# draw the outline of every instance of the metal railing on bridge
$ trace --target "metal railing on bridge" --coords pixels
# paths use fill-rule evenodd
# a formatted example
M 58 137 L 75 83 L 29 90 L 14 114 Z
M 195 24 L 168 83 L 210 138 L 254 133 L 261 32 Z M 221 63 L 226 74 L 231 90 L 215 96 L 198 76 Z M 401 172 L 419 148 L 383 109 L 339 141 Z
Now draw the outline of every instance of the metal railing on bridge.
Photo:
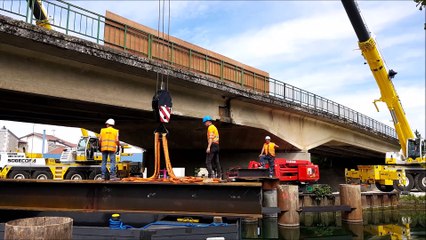
M 209 75 L 265 94 L 274 99 L 324 113 L 352 123 L 358 124 L 366 128 L 393 138 L 397 137 L 393 128 L 345 106 L 328 99 L 267 76 L 262 76 L 241 67 L 193 50 L 175 43 L 169 42 L 153 34 L 148 33 L 125 24 L 108 19 L 101 15 L 60 0 L 40 0 L 49 15 L 49 23 L 57 31 L 108 46 L 117 48 L 147 57 L 147 58 L 164 61 L 172 65 Z M 36 24 L 32 13 L 35 1 L 11 0 L 0 0 L 0 10 L 9 16 L 22 19 L 29 23 Z M 108 42 L 104 39 L 108 28 L 118 28 L 122 32 L 114 36 L 107 36 Z M 137 39 L 145 39 L 146 43 L 137 48 L 130 46 Z M 158 46 L 162 47 L 166 53 L 164 57 L 158 53 Z M 186 56 L 184 61 L 180 60 L 176 61 L 176 54 Z M 213 70 L 215 65 L 219 70 Z

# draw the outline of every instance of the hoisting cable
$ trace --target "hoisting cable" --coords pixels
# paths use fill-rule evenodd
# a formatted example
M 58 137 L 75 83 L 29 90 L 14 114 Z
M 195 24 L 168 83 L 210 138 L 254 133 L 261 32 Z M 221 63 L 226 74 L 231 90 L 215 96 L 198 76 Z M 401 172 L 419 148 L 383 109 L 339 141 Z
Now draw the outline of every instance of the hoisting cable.
M 159 0 L 158 3 L 158 16 L 157 33 L 157 39 L 160 39 L 160 34 L 161 16 L 161 1 Z M 162 88 L 162 84 L 159 85 L 159 82 L 160 74 L 157 70 L 156 77 L 156 87 L 155 91 L 157 91 Z M 152 53 L 152 58 L 155 58 L 155 54 L 159 54 L 160 52 L 160 47 L 158 43 L 157 42 L 156 48 L 156 52 L 154 53 Z
M 163 1 L 162 6 L 161 11 L 162 9 L 161 20 L 161 34 L 162 34 L 160 42 L 160 44 L 162 39 L 164 39 L 164 24 L 165 26 L 164 19 L 164 11 L 165 7 L 164 4 L 164 0 Z M 164 53 L 164 44 L 161 44 L 161 47 L 160 57 L 163 63 L 164 63 L 164 58 L 165 60 Z M 164 74 L 161 74 L 161 89 L 165 89 L 162 87 L 164 87 L 163 83 L 164 79 Z
M 171 15 L 171 2 L 172 1 L 168 0 L 169 5 L 168 10 L 169 10 L 168 15 L 168 23 L 167 38 L 168 48 L 170 49 L 169 54 L 170 55 L 171 55 L 171 50 L 172 52 L 171 48 L 170 39 L 170 31 Z M 168 91 L 169 75 L 170 74 L 167 74 L 166 79 L 166 88 Z M 167 56 L 172 60 L 172 56 Z
M 171 5 L 170 0 L 168 0 L 168 22 L 167 37 L 165 31 L 165 11 L 166 5 L 164 0 L 163 1 L 159 0 L 158 3 L 158 16 L 157 33 L 156 50 L 153 54 L 153 58 L 157 58 L 157 59 L 162 61 L 162 63 L 167 63 L 171 62 L 171 52 L 170 33 L 171 11 Z M 168 85 L 169 75 L 166 76 L 166 82 L 164 85 L 164 74 L 157 72 L 156 75 L 156 91 L 164 89 L 168 90 Z M 166 53 L 166 49 L 167 47 L 167 55 Z

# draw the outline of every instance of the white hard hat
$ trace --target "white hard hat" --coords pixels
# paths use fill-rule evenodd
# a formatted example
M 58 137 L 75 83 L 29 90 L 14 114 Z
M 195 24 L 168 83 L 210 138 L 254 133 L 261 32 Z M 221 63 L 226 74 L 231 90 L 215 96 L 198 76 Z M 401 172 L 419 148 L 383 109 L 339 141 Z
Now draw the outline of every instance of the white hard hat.
M 112 126 L 116 125 L 115 124 L 115 120 L 111 118 L 109 119 L 104 123 Z
M 270 140 L 271 139 L 270 136 L 266 136 L 265 139 L 266 140 Z

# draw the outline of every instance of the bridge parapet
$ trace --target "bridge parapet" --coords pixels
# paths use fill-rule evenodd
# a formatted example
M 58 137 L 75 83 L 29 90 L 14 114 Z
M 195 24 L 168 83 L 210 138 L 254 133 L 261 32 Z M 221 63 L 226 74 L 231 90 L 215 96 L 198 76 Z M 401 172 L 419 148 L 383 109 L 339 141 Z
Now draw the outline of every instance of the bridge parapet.
M 368 131 L 381 135 L 386 138 L 396 139 L 396 134 L 394 129 L 367 116 L 335 102 L 278 80 L 265 76 L 256 75 L 254 72 L 246 75 L 252 74 L 252 78 L 248 78 L 244 77 L 245 71 L 240 66 L 229 64 L 222 60 L 217 63 L 221 69 L 219 72 L 215 71 L 215 75 L 209 74 L 209 68 L 205 68 L 204 73 L 201 69 L 191 69 L 209 76 L 213 76 L 219 81 L 224 81 L 229 83 L 229 88 L 223 86 L 222 90 L 236 89 L 232 86 L 242 87 L 243 91 L 239 91 L 240 94 L 246 92 L 241 96 L 251 96 L 253 100 L 258 100 L 280 106 L 290 106 L 298 110 L 315 115 L 325 116 L 331 119 L 336 119 L 340 122 L 355 125 Z M 49 13 L 53 13 L 51 25 L 60 32 L 104 45 L 108 45 L 101 33 L 106 28 L 105 24 L 109 21 L 114 21 L 103 16 L 62 1 L 41 0 L 43 4 Z M 35 8 L 22 1 L 14 1 L 0 0 L 0 10 L 16 18 L 23 18 L 26 22 L 35 23 L 30 10 Z M 128 52 L 127 41 L 127 31 L 123 31 L 120 37 L 124 41 L 114 41 L 114 46 Z M 178 62 L 168 60 L 167 64 L 180 68 L 188 69 L 187 62 L 192 62 L 190 57 L 188 61 Z M 196 52 L 189 49 L 189 55 L 196 55 L 201 59 L 208 59 L 209 56 L 200 52 Z M 226 68 L 233 69 L 237 69 L 237 78 L 233 79 L 229 79 L 229 71 L 227 74 Z M 185 47 L 172 43 L 164 42 L 162 44 L 171 44 L 167 48 L 172 50 Z M 148 53 L 145 57 L 151 60 L 156 60 L 156 57 Z M 132 27 L 125 24 L 121 26 L 126 30 Z M 148 38 L 153 38 L 153 34 L 145 33 Z M 260 94 L 256 97 L 253 97 L 253 92 Z M 146 47 L 153 50 L 153 45 Z M 243 80 L 240 82 L 235 82 L 239 78 Z M 148 41 L 148 44 L 153 44 L 153 41 Z M 134 53 L 135 49 L 129 52 Z M 253 81 L 249 81 L 246 79 L 252 79 Z M 248 92 L 244 91 L 245 88 Z

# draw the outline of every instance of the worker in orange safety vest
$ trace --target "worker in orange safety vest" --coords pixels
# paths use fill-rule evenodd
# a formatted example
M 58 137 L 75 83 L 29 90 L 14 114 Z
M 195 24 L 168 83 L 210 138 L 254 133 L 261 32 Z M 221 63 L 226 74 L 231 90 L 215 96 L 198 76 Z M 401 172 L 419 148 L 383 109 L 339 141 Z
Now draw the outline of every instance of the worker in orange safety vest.
M 274 175 L 275 155 L 275 149 L 280 147 L 271 141 L 271 138 L 268 136 L 265 137 L 265 142 L 259 156 L 260 158 L 260 162 L 262 167 L 265 167 L 265 163 L 268 162 L 269 166 L 269 177 L 273 177 Z
M 99 140 L 101 148 L 102 156 L 102 163 L 101 167 L 102 175 L 102 179 L 105 180 L 106 173 L 107 171 L 106 164 L 109 156 L 110 162 L 110 180 L 118 180 L 116 176 L 116 153 L 119 149 L 120 144 L 119 141 L 119 131 L 113 127 L 115 124 L 115 119 L 108 119 L 105 123 L 106 127 L 101 129 Z

